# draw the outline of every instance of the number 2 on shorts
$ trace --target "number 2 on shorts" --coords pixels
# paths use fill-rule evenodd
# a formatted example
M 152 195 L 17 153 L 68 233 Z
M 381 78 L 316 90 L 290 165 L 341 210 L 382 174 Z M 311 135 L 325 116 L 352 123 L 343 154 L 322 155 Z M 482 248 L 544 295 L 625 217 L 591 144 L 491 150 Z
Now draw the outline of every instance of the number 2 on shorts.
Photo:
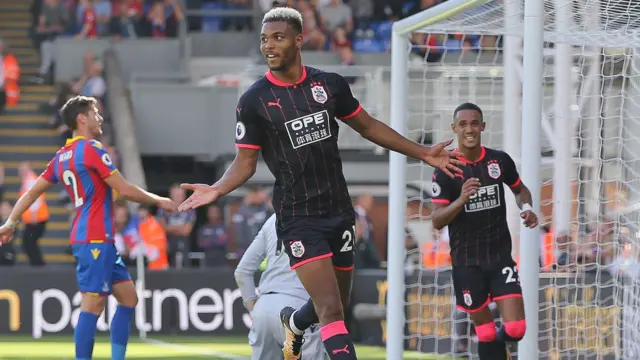
M 512 267 L 504 267 L 501 271 L 503 275 L 507 275 L 506 278 L 505 283 L 511 283 L 519 281 L 518 277 L 517 266 Z
M 353 224 L 352 229 L 349 229 L 345 230 L 342 236 L 342 239 L 345 240 L 344 244 L 341 249 L 340 252 L 345 252 L 352 251 L 353 249 L 353 240 L 355 232 L 355 224 L 354 226 Z

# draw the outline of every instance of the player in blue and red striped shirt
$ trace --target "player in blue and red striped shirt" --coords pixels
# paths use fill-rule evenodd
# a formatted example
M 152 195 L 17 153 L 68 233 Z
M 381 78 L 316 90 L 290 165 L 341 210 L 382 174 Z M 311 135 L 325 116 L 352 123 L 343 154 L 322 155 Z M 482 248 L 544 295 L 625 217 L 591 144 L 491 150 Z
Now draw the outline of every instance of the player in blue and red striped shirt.
M 112 360 L 124 360 L 129 333 L 129 325 L 138 299 L 133 282 L 114 245 L 113 190 L 117 190 L 121 197 L 128 200 L 157 206 L 170 212 L 176 210 L 176 205 L 169 199 L 152 194 L 126 181 L 118 171 L 104 147 L 96 138 L 102 134 L 102 118 L 93 98 L 78 96 L 69 100 L 61 109 L 61 116 L 65 124 L 73 130 L 73 136 L 55 155 L 34 186 L 19 199 L 6 223 L 0 227 L 0 244 L 9 240 L 20 217 L 40 195 L 57 183 L 62 181 L 77 211 L 71 228 L 70 240 L 77 263 L 76 271 L 78 286 L 83 295 L 81 309 L 74 337 L 76 348 L 76 360 L 91 359 L 97 320 L 104 308 L 106 296 L 113 294 L 119 303 L 111 325 Z

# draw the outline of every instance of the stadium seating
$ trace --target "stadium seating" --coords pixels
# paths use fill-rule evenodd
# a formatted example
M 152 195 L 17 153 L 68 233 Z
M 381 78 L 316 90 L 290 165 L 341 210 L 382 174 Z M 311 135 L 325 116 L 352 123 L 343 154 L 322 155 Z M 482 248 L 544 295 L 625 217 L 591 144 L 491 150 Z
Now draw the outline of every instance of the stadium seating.
M 20 162 L 28 160 L 36 173 L 42 171 L 60 145 L 60 138 L 57 132 L 48 126 L 48 116 L 39 113 L 39 104 L 47 102 L 54 93 L 54 87 L 45 85 L 27 85 L 26 79 L 38 72 L 39 58 L 29 36 L 31 17 L 29 10 L 30 1 L 0 0 L 0 36 L 17 59 L 21 68 L 21 96 L 19 105 L 7 108 L 4 114 L 0 116 L 0 159 L 6 167 L 6 198 L 14 202 L 19 197 L 20 179 L 17 172 Z M 47 226 L 47 231 L 39 243 L 44 254 L 46 263 L 70 262 L 74 259 L 65 252 L 68 245 L 68 227 L 69 211 L 56 202 L 58 192 L 62 189 L 56 187 L 47 194 L 51 218 Z M 25 256 L 21 251 L 18 256 L 19 262 L 25 262 Z M 20 247 L 20 235 L 15 244 Z

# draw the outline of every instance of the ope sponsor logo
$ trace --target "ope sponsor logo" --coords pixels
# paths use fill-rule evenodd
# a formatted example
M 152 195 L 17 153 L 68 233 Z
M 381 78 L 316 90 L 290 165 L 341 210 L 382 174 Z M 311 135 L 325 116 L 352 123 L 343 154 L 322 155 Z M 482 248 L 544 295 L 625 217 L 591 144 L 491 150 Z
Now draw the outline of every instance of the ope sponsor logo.
M 329 122 L 329 116 L 328 111 L 324 110 L 319 112 L 308 115 L 288 121 L 285 124 L 289 137 L 294 148 L 298 148 L 302 146 L 308 145 L 331 137 Z

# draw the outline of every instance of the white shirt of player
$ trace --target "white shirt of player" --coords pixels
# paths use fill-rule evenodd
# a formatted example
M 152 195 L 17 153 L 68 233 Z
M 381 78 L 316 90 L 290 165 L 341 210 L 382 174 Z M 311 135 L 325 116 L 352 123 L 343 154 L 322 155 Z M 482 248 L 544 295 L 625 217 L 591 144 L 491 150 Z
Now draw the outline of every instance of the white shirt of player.
M 282 246 L 278 249 L 279 244 L 276 232 L 276 217 L 274 213 L 264 224 L 256 237 L 243 255 L 235 271 L 235 278 L 241 290 L 242 297 L 245 302 L 256 300 L 259 294 L 271 293 L 286 294 L 306 300 L 309 296 L 294 271 L 290 269 L 289 259 Z M 254 276 L 265 258 L 267 259 L 266 270 L 262 273 L 257 292 L 255 287 Z

